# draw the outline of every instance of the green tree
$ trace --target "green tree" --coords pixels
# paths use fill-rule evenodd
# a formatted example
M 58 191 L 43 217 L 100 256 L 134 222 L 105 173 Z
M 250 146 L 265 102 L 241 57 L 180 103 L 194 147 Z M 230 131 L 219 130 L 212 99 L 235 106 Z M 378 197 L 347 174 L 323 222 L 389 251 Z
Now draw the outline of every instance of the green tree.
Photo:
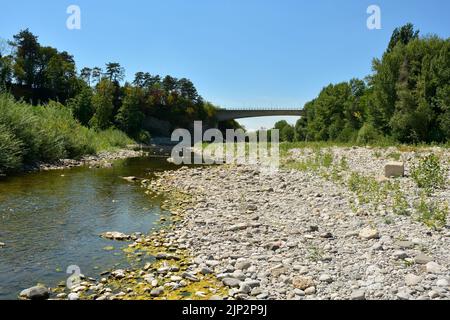
M 33 88 L 36 84 L 36 80 L 38 71 L 40 56 L 40 46 L 38 41 L 38 37 L 31 33 L 28 28 L 13 36 L 14 40 L 10 43 L 16 50 L 14 68 L 14 75 L 18 83 L 23 85 L 29 88 Z
M 67 106 L 71 109 L 74 116 L 83 126 L 88 126 L 90 121 L 94 115 L 95 112 L 93 104 L 93 93 L 91 87 L 84 87 L 78 95 L 71 99 L 67 102 Z
M 109 81 L 114 82 L 119 82 L 123 80 L 125 76 L 125 70 L 119 63 L 115 62 L 111 62 L 106 64 L 106 70 L 105 74 Z
M 389 43 L 387 51 L 388 53 L 392 51 L 395 47 L 396 45 L 400 43 L 404 45 L 406 45 L 411 41 L 415 39 L 418 39 L 419 35 L 419 30 L 414 30 L 414 25 L 410 23 L 408 23 L 403 26 L 394 30 Z
M 95 94 L 93 95 L 92 102 L 93 109 L 95 110 L 94 115 L 89 122 L 90 126 L 94 128 L 102 130 L 106 129 L 112 125 L 114 105 L 113 106 L 114 92 L 115 88 L 112 82 L 105 78 L 106 79 L 101 80 L 96 87 Z
M 122 104 L 116 117 L 116 120 L 119 125 L 119 128 L 127 133 L 134 138 L 138 138 L 140 133 L 142 129 L 142 124 L 144 119 L 144 115 L 141 109 L 144 102 L 144 94 L 141 88 L 137 87 L 127 87 L 125 90 L 125 96 Z
M 283 127 L 280 132 L 280 140 L 282 141 L 289 142 L 293 142 L 294 140 L 295 133 L 294 131 L 294 127 L 290 125 L 287 125 Z

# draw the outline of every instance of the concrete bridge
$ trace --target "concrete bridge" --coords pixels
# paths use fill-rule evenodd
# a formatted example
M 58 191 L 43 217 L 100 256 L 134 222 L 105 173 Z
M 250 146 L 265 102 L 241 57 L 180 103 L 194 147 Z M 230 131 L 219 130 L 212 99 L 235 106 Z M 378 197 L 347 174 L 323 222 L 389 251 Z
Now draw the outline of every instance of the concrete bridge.
M 219 109 L 216 113 L 216 118 L 219 122 L 224 121 L 238 119 L 255 117 L 276 116 L 304 116 L 304 110 L 297 108 L 240 108 L 238 109 Z

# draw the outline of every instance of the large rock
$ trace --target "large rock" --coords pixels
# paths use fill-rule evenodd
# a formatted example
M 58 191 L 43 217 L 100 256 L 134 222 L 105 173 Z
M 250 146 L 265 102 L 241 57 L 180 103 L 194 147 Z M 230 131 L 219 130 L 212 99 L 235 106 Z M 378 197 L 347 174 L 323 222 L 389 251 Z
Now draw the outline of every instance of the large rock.
M 438 274 L 442 272 L 442 268 L 438 263 L 431 261 L 427 263 L 426 264 L 426 269 L 427 273 Z
M 293 278 L 292 283 L 295 289 L 296 288 L 302 290 L 304 290 L 310 287 L 312 287 L 316 285 L 311 277 L 303 276 L 298 276 Z
M 408 286 L 415 286 L 419 284 L 422 280 L 422 277 L 414 275 L 415 274 L 407 274 L 405 277 L 405 284 Z
M 402 162 L 388 162 L 385 166 L 385 177 L 389 178 L 394 177 L 403 177 L 404 175 L 404 163 Z
M 49 298 L 49 289 L 43 286 L 39 285 L 24 290 L 20 293 L 20 297 L 32 300 L 45 300 Z
M 379 235 L 378 230 L 370 228 L 371 227 L 366 227 L 359 232 L 359 237 L 366 240 L 374 239 L 379 238 Z
M 420 264 L 426 264 L 432 261 L 432 258 L 422 253 L 419 253 L 414 259 L 415 263 Z
M 132 237 L 130 236 L 120 232 L 114 231 L 111 232 L 106 232 L 102 234 L 101 233 L 101 237 L 112 240 L 123 241 L 128 240 Z
M 239 288 L 240 286 L 241 281 L 239 279 L 233 278 L 225 278 L 222 280 L 224 285 L 227 286 L 234 288 Z
M 365 291 L 361 290 L 356 290 L 352 292 L 350 298 L 352 300 L 365 300 Z
M 138 178 L 134 176 L 131 176 L 127 177 L 122 177 L 123 179 L 129 182 L 134 182 L 138 180 Z

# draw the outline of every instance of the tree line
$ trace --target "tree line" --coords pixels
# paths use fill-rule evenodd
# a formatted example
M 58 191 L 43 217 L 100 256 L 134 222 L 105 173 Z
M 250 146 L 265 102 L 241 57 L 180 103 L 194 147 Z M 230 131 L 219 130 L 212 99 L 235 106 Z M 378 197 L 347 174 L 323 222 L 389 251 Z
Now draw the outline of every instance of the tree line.
M 283 121 L 276 124 L 276 128 L 280 130 L 280 138 L 285 141 L 330 141 L 364 143 L 376 142 L 382 140 L 389 142 L 416 143 L 446 142 L 450 140 L 450 39 L 442 39 L 435 35 L 419 37 L 419 32 L 409 23 L 394 30 L 388 46 L 381 59 L 375 58 L 372 63 L 373 73 L 364 79 L 351 79 L 350 81 L 326 86 L 315 99 L 305 104 L 306 117 L 300 118 L 294 127 Z
M 72 55 L 65 51 L 61 52 L 54 48 L 41 45 L 36 35 L 25 29 L 13 36 L 13 40 L 0 44 L 0 86 L 12 93 L 15 97 L 36 105 L 53 101 L 66 105 L 72 112 L 75 118 L 83 125 L 98 130 L 104 130 L 108 128 L 119 128 L 138 141 L 148 141 L 152 128 L 145 125 L 145 118 L 150 117 L 165 121 L 170 124 L 171 130 L 179 127 L 190 128 L 195 120 L 202 120 L 206 127 L 216 126 L 215 113 L 216 107 L 202 98 L 192 82 L 185 78 L 178 79 L 169 75 L 163 77 L 145 72 L 137 72 L 132 82 L 123 82 L 125 78 L 125 70 L 118 62 L 111 62 L 102 67 L 84 67 L 78 72 Z M 222 125 L 222 127 L 237 127 L 237 122 L 231 121 Z

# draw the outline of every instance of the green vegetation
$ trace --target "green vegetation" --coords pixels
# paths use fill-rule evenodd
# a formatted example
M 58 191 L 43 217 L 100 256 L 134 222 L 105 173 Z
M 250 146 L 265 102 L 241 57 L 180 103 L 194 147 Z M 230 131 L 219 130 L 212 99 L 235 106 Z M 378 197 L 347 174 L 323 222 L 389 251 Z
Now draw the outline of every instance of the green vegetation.
M 419 37 L 419 31 L 414 30 L 413 24 L 407 24 L 393 32 L 388 48 L 381 59 L 373 59 L 373 73 L 364 80 L 352 79 L 350 81 L 326 86 L 316 98 L 305 105 L 306 116 L 301 118 L 295 125 L 294 141 L 328 141 L 356 143 L 360 145 L 373 143 L 387 145 L 399 143 L 444 143 L 450 141 L 450 39 L 442 39 L 436 36 Z M 280 140 L 292 142 L 291 135 L 282 133 L 291 129 L 284 129 L 289 124 L 281 125 L 275 126 L 280 130 Z
M 416 205 L 416 209 L 418 214 L 418 219 L 425 224 L 431 228 L 438 229 L 446 225 L 446 221 L 449 210 L 447 202 L 439 203 L 432 201 L 427 200 L 423 194 L 420 200 Z
M 72 115 L 71 110 L 59 103 L 54 102 L 44 105 L 32 106 L 26 103 L 15 101 L 13 97 L 7 94 L 0 94 L 0 173 L 19 170 L 25 165 L 31 165 L 41 161 L 50 162 L 65 158 L 77 158 L 83 155 L 95 153 L 101 150 L 106 150 L 124 146 L 134 142 L 125 134 L 115 129 L 110 129 L 100 132 L 82 126 Z
M 35 105 L 56 101 L 68 106 L 72 111 L 75 118 L 83 125 L 98 130 L 104 130 L 110 128 L 119 128 L 136 140 L 147 143 L 151 133 L 166 135 L 176 128 L 192 128 L 194 120 L 202 120 L 205 127 L 215 127 L 217 123 L 215 116 L 217 107 L 203 100 L 192 82 L 185 78 L 178 79 L 169 75 L 162 77 L 145 72 L 136 72 L 133 82 L 122 82 L 125 78 L 125 69 L 117 62 L 106 63 L 104 71 L 101 67 L 85 67 L 77 72 L 73 56 L 66 52 L 60 52 L 54 48 L 41 45 L 35 35 L 27 29 L 19 32 L 6 44 L 0 43 L 0 88 L 5 88 L 17 98 Z M 146 117 L 169 123 L 169 128 L 160 133 L 160 128 L 151 127 L 144 121 Z M 220 129 L 235 128 L 240 127 L 235 120 L 221 123 Z
M 447 178 L 447 173 L 444 167 L 440 166 L 440 160 L 435 154 L 432 154 L 420 159 L 419 164 L 414 167 L 411 174 L 413 180 L 417 183 L 418 187 L 424 189 L 427 194 L 430 194 L 436 189 L 444 188 L 446 184 Z

